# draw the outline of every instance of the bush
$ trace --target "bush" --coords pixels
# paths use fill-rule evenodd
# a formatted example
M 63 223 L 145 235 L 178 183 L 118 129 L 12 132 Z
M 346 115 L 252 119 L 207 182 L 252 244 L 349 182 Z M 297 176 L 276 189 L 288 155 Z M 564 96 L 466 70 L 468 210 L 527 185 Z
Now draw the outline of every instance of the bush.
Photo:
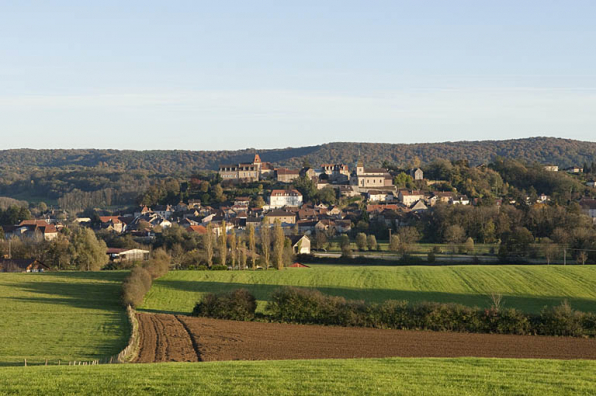
M 153 257 L 142 266 L 150 273 L 152 278 L 156 279 L 167 274 L 169 270 L 171 259 L 169 255 L 162 249 L 158 249 L 153 253 Z
M 584 323 L 584 314 L 580 312 L 573 310 L 567 301 L 565 300 L 560 306 L 543 309 L 540 315 L 540 325 L 539 330 L 540 334 L 548 335 L 569 336 L 580 336 L 584 334 L 583 321 Z
M 427 262 L 430 263 L 435 263 L 436 261 L 436 257 L 435 253 L 431 251 L 431 252 L 428 253 L 427 258 Z
M 349 245 L 343 245 L 341 248 L 341 258 L 344 259 L 349 259 L 353 258 L 353 253 Z
M 526 335 L 531 333 L 532 325 L 529 317 L 520 311 L 513 309 L 506 309 L 490 308 L 492 309 L 485 310 L 482 318 L 485 325 L 484 331 L 489 333 L 506 334 Z
M 144 268 L 138 267 L 134 267 L 124 281 L 122 287 L 122 300 L 124 307 L 129 305 L 135 308 L 142 305 L 144 297 L 150 288 L 152 283 L 152 276 Z
M 222 264 L 218 265 L 213 265 L 211 268 L 211 270 L 218 271 L 227 271 L 228 269 L 229 268 L 225 265 L 221 265 Z
M 197 303 L 192 313 L 193 316 L 209 317 L 218 319 L 241 320 L 245 321 L 254 319 L 256 308 L 256 299 L 247 289 L 238 289 L 228 293 L 218 294 L 210 293 L 204 296 L 201 301 Z

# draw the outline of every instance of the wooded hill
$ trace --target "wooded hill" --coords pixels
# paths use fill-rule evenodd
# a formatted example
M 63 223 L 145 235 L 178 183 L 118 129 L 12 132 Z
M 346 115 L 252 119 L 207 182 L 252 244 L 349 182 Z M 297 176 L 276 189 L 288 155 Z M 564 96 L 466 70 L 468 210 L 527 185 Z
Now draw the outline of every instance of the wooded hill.
M 201 170 L 216 170 L 220 163 L 228 164 L 251 161 L 255 153 L 259 153 L 263 161 L 272 162 L 277 165 L 296 168 L 301 167 L 306 160 L 313 166 L 318 166 L 322 163 L 345 163 L 353 166 L 359 156 L 370 166 L 379 166 L 385 161 L 401 166 L 406 166 L 417 156 L 423 164 L 439 158 L 450 160 L 466 159 L 473 165 L 490 162 L 498 156 L 520 160 L 527 163 L 551 163 L 564 167 L 596 161 L 596 142 L 587 142 L 568 139 L 539 137 L 512 140 L 447 142 L 441 143 L 399 144 L 338 142 L 314 146 L 267 150 L 249 149 L 233 151 L 192 151 L 170 150 L 137 151 L 129 150 L 94 150 L 90 149 L 48 150 L 17 149 L 0 151 L 0 172 L 46 168 L 69 168 L 104 167 L 119 171 L 147 171 L 151 173 L 172 174 L 187 174 Z

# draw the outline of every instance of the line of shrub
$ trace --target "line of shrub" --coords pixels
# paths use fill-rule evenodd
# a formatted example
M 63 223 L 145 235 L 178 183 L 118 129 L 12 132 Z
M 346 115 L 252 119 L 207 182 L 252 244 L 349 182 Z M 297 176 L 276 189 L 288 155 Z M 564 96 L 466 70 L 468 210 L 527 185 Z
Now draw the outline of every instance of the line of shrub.
M 330 325 L 349 327 L 366 327 L 411 330 L 424 330 L 481 333 L 589 337 L 596 337 L 596 314 L 574 311 L 566 301 L 558 307 L 544 308 L 539 315 L 526 314 L 515 309 L 494 307 L 487 309 L 472 308 L 458 304 L 426 302 L 411 304 L 406 301 L 388 300 L 380 304 L 349 300 L 339 297 L 325 295 L 317 290 L 284 287 L 274 291 L 266 308 L 268 320 L 290 323 Z M 244 320 L 252 320 L 255 316 L 256 305 L 254 297 L 246 290 L 237 290 L 223 295 L 208 294 L 196 305 L 193 315 L 223 319 Z
M 130 306 L 134 308 L 142 305 L 145 296 L 151 287 L 153 280 L 165 275 L 169 271 L 170 261 L 170 256 L 163 250 L 159 249 L 154 252 L 152 258 L 146 262 L 141 266 L 133 268 L 123 282 L 122 287 L 122 302 L 124 306 Z

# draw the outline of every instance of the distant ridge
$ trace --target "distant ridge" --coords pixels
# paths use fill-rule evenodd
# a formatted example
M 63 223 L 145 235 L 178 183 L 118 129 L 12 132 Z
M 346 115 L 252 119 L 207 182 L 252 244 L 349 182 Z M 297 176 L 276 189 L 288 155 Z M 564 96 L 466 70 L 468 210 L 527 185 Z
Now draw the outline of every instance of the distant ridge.
M 590 142 L 567 139 L 543 137 L 521 139 L 485 141 L 467 141 L 436 143 L 399 144 L 335 142 L 321 145 L 292 148 L 260 150 L 252 148 L 234 151 L 198 151 L 164 150 L 139 151 L 129 150 L 61 149 L 17 149 L 0 151 L 0 171 L 13 171 L 21 169 L 65 167 L 105 167 L 131 171 L 147 171 L 163 173 L 188 173 L 203 169 L 216 170 L 219 163 L 236 163 L 251 160 L 255 153 L 259 153 L 263 161 L 273 162 L 277 165 L 296 168 L 301 167 L 305 160 L 316 166 L 322 163 L 345 163 L 352 165 L 357 161 L 359 152 L 362 159 L 370 166 L 379 166 L 385 161 L 407 166 L 416 156 L 424 163 L 432 161 L 437 158 L 450 159 L 467 159 L 474 165 L 489 162 L 498 156 L 517 159 L 530 163 L 551 163 L 564 167 L 596 161 L 596 142 Z

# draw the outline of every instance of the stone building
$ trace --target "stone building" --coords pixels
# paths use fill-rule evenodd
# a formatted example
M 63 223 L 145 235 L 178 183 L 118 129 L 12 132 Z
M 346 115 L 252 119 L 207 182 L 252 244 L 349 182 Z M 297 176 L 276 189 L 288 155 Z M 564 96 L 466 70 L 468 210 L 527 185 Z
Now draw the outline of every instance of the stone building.
M 242 163 L 231 165 L 219 165 L 219 173 L 223 180 L 229 180 L 249 182 L 261 180 L 273 176 L 274 170 L 271 164 L 267 162 L 262 162 L 258 154 L 256 153 L 252 163 Z
M 352 173 L 350 180 L 350 184 L 362 188 L 372 188 L 389 187 L 393 185 L 393 182 L 391 176 L 385 168 L 365 168 L 362 161 L 359 160 L 355 169 Z

